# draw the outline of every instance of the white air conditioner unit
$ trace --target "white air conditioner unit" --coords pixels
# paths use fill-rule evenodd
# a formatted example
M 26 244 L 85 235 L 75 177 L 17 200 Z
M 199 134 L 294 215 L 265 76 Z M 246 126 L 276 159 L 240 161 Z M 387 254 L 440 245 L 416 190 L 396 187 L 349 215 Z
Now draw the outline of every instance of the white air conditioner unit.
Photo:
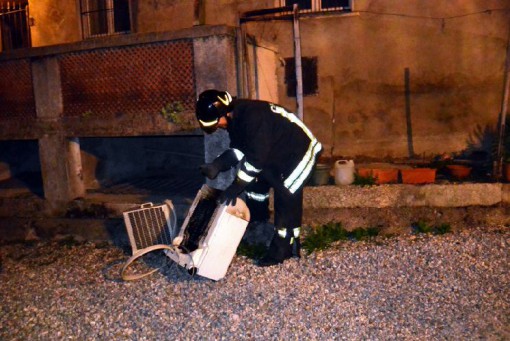
M 222 191 L 203 185 L 193 202 L 181 228 L 177 232 L 175 213 L 171 201 L 166 200 L 164 205 L 154 206 L 150 204 L 143 204 L 140 209 L 124 212 L 124 218 L 134 256 L 129 259 L 122 271 L 122 277 L 127 280 L 141 278 L 157 270 L 156 269 L 146 274 L 133 276 L 128 275 L 124 272 L 134 260 L 147 253 L 159 249 L 163 249 L 168 257 L 179 265 L 185 268 L 191 273 L 215 280 L 219 280 L 224 277 L 233 258 L 237 248 L 244 234 L 250 218 L 249 210 L 244 202 L 238 198 L 235 206 L 218 204 L 217 200 Z

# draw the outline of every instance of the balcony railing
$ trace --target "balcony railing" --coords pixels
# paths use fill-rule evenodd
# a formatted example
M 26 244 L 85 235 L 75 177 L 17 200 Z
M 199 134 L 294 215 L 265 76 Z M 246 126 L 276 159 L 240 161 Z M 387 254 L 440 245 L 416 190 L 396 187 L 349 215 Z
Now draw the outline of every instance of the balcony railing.
M 293 17 L 293 5 L 297 3 L 300 14 L 305 16 L 329 13 L 343 13 L 352 11 L 352 4 L 354 0 L 278 0 L 275 5 L 278 7 L 255 10 L 244 13 L 240 22 L 266 20 L 285 20 Z
M 288 6 L 292 7 L 294 4 L 298 4 L 300 12 L 303 13 L 327 12 L 334 11 L 348 11 L 352 10 L 352 0 L 279 0 L 279 5 L 282 7 Z

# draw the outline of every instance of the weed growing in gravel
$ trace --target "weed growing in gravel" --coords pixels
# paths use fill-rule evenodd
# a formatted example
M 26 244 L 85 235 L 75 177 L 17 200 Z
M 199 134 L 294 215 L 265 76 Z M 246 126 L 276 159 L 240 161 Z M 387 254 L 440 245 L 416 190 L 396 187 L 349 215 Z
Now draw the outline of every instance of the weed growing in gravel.
M 380 231 L 376 228 L 370 228 L 366 229 L 362 228 L 358 228 L 351 231 L 348 231 L 342 227 L 342 224 L 338 222 L 330 222 L 330 223 L 316 227 L 312 232 L 305 237 L 303 241 L 302 246 L 307 252 L 309 254 L 316 250 L 323 250 L 331 246 L 332 243 L 342 240 L 365 240 L 377 236 Z
M 445 234 L 451 232 L 451 228 L 450 224 L 445 223 L 435 226 L 430 225 L 423 221 L 419 221 L 411 225 L 416 234 L 417 233 L 423 233 L 427 234 L 429 233 L 437 235 L 440 235 Z
M 342 240 L 350 240 L 357 241 L 370 239 L 379 235 L 379 228 L 358 228 L 351 231 L 347 231 L 340 222 L 331 222 L 326 224 L 312 228 L 302 239 L 302 247 L 309 254 L 317 250 L 324 250 L 330 247 L 332 243 Z M 236 254 L 240 256 L 245 256 L 251 259 L 259 259 L 264 256 L 267 249 L 264 245 L 260 244 L 252 245 L 243 242 L 238 246 Z

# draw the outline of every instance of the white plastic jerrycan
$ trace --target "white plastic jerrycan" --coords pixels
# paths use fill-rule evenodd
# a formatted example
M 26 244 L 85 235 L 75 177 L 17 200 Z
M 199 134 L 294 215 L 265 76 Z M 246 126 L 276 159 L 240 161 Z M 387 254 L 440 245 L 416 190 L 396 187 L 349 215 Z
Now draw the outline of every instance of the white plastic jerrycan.
M 337 160 L 334 165 L 335 175 L 335 185 L 348 185 L 354 183 L 354 172 L 355 168 L 353 160 Z

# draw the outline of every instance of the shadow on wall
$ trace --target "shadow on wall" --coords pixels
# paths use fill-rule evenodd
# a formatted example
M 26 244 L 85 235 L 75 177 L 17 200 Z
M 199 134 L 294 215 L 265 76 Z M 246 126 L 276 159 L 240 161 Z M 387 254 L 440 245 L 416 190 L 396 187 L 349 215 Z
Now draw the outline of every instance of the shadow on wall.
M 445 161 L 449 163 L 463 163 L 471 165 L 473 168 L 473 172 L 478 179 L 491 179 L 493 161 L 495 160 L 498 140 L 498 131 L 496 127 L 488 125 L 485 126 L 477 125 L 471 133 L 466 142 L 466 148 L 457 152 L 440 156 L 440 160 L 435 161 Z
M 477 125 L 470 135 L 467 142 L 467 146 L 466 151 L 471 151 L 469 152 L 480 150 L 484 151 L 493 156 L 496 151 L 497 146 L 498 142 L 498 129 L 493 126 L 487 125 L 483 128 L 481 125 Z

